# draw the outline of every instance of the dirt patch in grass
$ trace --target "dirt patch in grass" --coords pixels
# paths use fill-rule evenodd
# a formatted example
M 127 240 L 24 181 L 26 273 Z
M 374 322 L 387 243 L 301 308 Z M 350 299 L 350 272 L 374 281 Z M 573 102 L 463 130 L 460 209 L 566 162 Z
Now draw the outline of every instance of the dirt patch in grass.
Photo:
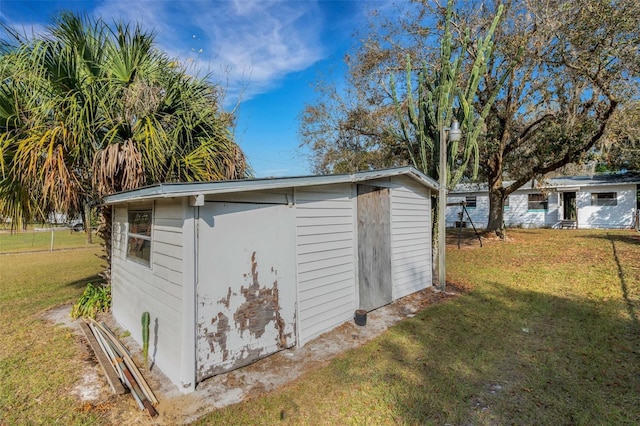
M 255 398 L 291 383 L 304 374 L 327 365 L 336 355 L 362 345 L 378 336 L 391 326 L 408 317 L 413 317 L 418 312 L 433 304 L 454 296 L 460 289 L 450 285 L 446 293 L 429 288 L 401 299 L 391 304 L 368 313 L 366 326 L 358 326 L 353 322 L 345 323 L 299 348 L 284 350 L 245 367 L 213 377 L 199 384 L 195 392 L 184 395 L 156 368 L 146 371 L 141 368 L 141 347 L 130 337 L 121 337 L 121 341 L 129 348 L 159 401 L 157 408 L 160 415 L 152 420 L 138 409 L 130 395 L 113 396 L 93 353 L 83 363 L 83 379 L 71 392 L 83 402 L 83 410 L 94 410 L 104 416 L 109 423 L 123 425 L 143 424 L 168 425 L 189 423 L 214 410 Z M 70 305 L 47 311 L 46 319 L 58 325 L 68 327 L 78 336 L 82 336 L 78 323 L 69 319 Z M 101 319 L 117 332 L 119 328 L 110 315 L 104 315 Z M 79 337 L 79 345 L 83 345 L 83 351 L 88 348 L 83 338 Z

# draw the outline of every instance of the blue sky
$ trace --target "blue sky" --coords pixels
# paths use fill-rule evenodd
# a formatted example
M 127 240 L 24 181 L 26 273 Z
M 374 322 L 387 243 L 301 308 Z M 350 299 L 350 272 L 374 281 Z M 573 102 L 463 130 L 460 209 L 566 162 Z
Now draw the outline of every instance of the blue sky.
M 213 82 L 227 86 L 226 108 L 238 107 L 238 121 L 235 131 L 236 139 L 247 155 L 257 177 L 302 175 L 310 173 L 310 165 L 299 147 L 298 118 L 305 103 L 314 101 L 313 86 L 318 75 L 332 69 L 337 77 L 344 71 L 343 56 L 354 43 L 353 33 L 365 25 L 367 12 L 373 6 L 381 6 L 381 1 L 340 0 L 328 1 L 303 0 L 270 1 L 228 0 L 208 1 L 156 0 L 56 1 L 0 0 L 0 22 L 22 29 L 39 32 L 51 22 L 51 17 L 61 10 L 70 10 L 102 18 L 108 22 L 112 20 L 137 21 L 146 29 L 153 30 L 159 47 L 194 70 L 211 73 Z

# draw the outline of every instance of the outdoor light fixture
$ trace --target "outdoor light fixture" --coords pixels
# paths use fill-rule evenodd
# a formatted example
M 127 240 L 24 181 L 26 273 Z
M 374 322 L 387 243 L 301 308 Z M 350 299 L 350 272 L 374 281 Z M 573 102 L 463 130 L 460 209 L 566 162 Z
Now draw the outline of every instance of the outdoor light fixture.
M 439 283 L 440 290 L 445 291 L 446 287 L 445 251 L 446 225 L 445 217 L 446 213 L 447 181 L 447 132 L 448 134 L 448 141 L 455 142 L 459 141 L 462 136 L 458 121 L 454 119 L 450 127 L 442 127 L 440 131 L 439 182 L 438 215 L 438 261 Z
M 449 141 L 453 142 L 457 142 L 461 140 L 462 134 L 461 130 L 460 129 L 458 121 L 454 119 L 453 123 L 452 123 L 450 128 L 443 128 L 443 130 L 448 130 L 449 132 Z

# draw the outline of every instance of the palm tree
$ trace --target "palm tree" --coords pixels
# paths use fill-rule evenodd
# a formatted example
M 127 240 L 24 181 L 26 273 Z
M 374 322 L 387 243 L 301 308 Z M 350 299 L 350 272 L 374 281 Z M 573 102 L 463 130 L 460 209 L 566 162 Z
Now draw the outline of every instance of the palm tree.
M 25 37 L 9 31 L 10 38 L 0 44 L 0 179 L 0 214 L 31 219 L 36 207 L 45 213 L 53 210 L 70 214 L 84 213 L 87 226 L 90 209 L 105 195 L 158 182 L 233 179 L 246 177 L 249 171 L 244 155 L 229 131 L 231 117 L 220 108 L 221 91 L 205 79 L 189 76 L 183 68 L 154 47 L 154 35 L 137 26 L 121 23 L 109 26 L 101 19 L 94 20 L 63 12 L 43 36 Z M 107 245 L 110 241 L 110 218 L 108 209 L 102 209 L 103 223 L 101 231 Z

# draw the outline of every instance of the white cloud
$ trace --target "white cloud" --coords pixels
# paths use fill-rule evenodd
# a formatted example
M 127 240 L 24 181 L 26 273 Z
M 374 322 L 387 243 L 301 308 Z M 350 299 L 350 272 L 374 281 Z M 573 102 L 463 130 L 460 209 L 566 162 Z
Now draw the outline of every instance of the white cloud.
M 211 73 L 214 81 L 227 86 L 228 102 L 235 103 L 240 95 L 247 100 L 274 87 L 289 73 L 304 70 L 326 55 L 326 50 L 320 41 L 324 18 L 316 1 L 258 1 L 234 0 L 230 1 L 106 1 L 94 11 L 95 16 L 100 16 L 107 21 L 120 19 L 139 22 L 143 27 L 156 32 L 158 45 L 170 55 L 201 71 Z
M 26 22 L 19 22 L 11 19 L 4 14 L 0 12 L 0 22 L 1 22 L 11 28 L 11 31 L 15 31 L 20 37 L 35 38 L 43 35 L 47 33 L 46 25 L 40 23 Z M 8 36 L 6 29 L 0 29 L 0 35 L 4 38 L 6 34 Z M 7 37 L 7 39 L 11 39 L 11 37 Z

